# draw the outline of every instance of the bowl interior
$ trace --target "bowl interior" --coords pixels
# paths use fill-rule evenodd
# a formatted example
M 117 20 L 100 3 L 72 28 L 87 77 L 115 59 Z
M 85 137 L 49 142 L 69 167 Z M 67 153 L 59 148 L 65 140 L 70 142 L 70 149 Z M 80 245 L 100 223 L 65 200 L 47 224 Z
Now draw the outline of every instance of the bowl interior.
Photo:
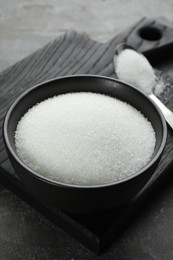
M 17 156 L 15 146 L 14 139 L 14 135 L 18 122 L 21 118 L 28 110 L 30 108 L 37 103 L 43 100 L 56 95 L 72 92 L 92 92 L 104 94 L 117 98 L 128 103 L 137 109 L 141 111 L 144 116 L 150 121 L 153 127 L 156 134 L 156 143 L 154 152 L 151 159 L 151 163 L 154 159 L 153 163 L 158 158 L 163 149 L 165 143 L 166 137 L 166 126 L 163 117 L 159 111 L 153 103 L 144 95 L 139 91 L 132 87 L 130 87 L 126 84 L 116 80 L 109 78 L 105 77 L 93 76 L 70 76 L 72 77 L 67 77 L 55 79 L 41 84 L 33 88 L 26 92 L 15 101 L 8 112 L 5 119 L 4 128 L 4 134 L 6 143 L 13 155 Z

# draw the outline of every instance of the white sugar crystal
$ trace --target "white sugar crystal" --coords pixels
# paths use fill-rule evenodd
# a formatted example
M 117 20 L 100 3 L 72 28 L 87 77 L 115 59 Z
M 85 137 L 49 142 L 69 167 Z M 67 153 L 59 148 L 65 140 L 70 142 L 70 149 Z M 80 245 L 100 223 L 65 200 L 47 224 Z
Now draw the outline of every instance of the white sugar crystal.
M 155 75 L 153 68 L 145 57 L 139 53 L 133 50 L 129 49 L 125 49 L 117 56 L 116 67 L 116 73 L 119 79 L 120 79 L 138 88 L 146 94 L 150 94 L 154 91 L 157 95 L 160 95 L 163 91 L 165 86 L 164 85 L 163 81 L 158 81 Z
M 163 79 L 161 78 L 163 77 L 160 77 L 157 79 L 156 86 L 154 89 L 154 94 L 159 97 L 160 97 L 160 95 L 164 92 L 165 88 L 168 83 L 165 83 Z
M 51 179 L 65 183 L 87 185 L 104 184 L 120 180 L 137 172 L 149 162 L 154 150 L 155 142 L 155 134 L 150 122 L 138 111 L 130 105 L 118 100 L 104 95 L 92 93 L 86 93 L 74 93 L 61 95 L 50 98 L 34 106 L 23 116 L 18 124 L 15 135 L 15 143 L 18 155 L 24 163 L 37 172 Z

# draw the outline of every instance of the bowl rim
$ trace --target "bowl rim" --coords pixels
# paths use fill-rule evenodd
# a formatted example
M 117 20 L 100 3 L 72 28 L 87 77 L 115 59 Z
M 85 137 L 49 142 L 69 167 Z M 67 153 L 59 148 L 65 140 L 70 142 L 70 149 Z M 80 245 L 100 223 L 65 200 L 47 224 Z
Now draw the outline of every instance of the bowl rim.
M 22 93 L 12 104 L 8 110 L 5 116 L 3 124 L 3 136 L 5 144 L 13 158 L 17 161 L 20 166 L 24 168 L 32 175 L 38 179 L 48 183 L 52 185 L 59 186 L 66 188 L 77 189 L 93 189 L 110 187 L 124 183 L 136 178 L 153 165 L 156 164 L 155 163 L 161 155 L 165 147 L 167 138 L 167 127 L 165 119 L 159 107 L 145 94 L 137 88 L 125 82 L 111 77 L 99 75 L 89 74 L 78 74 L 76 75 L 71 75 L 59 77 L 52 78 L 39 83 L 30 88 Z M 12 113 L 18 103 L 31 92 L 40 87 L 46 84 L 53 83 L 51 82 L 68 79 L 70 78 L 89 78 L 104 79 L 112 81 L 125 85 L 128 87 L 132 88 L 136 91 L 143 95 L 155 108 L 160 118 L 162 126 L 162 139 L 161 144 L 155 156 L 150 160 L 148 164 L 135 173 L 129 176 L 124 178 L 117 181 L 112 182 L 103 184 L 84 185 L 76 184 L 72 184 L 59 181 L 48 178 L 38 173 L 27 166 L 18 156 L 14 151 L 10 144 L 8 133 L 7 128 L 8 130 L 8 125 Z

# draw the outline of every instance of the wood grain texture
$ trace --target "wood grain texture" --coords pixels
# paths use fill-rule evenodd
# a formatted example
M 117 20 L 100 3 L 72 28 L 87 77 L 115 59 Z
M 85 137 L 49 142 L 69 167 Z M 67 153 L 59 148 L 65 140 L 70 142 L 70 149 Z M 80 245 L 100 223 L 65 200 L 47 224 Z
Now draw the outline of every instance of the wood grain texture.
M 16 98 L 27 89 L 43 81 L 53 78 L 65 75 L 80 74 L 97 74 L 115 77 L 112 60 L 115 47 L 119 42 L 126 42 L 130 44 L 146 54 L 150 61 L 156 61 L 158 50 L 164 55 L 168 55 L 164 48 L 169 49 L 173 41 L 173 29 L 163 26 L 152 20 L 142 19 L 131 28 L 106 43 L 100 43 L 90 39 L 87 36 L 79 34 L 73 31 L 68 32 L 31 55 L 0 74 L 0 127 L 2 130 L 3 119 L 9 107 Z M 160 163 L 152 179 L 142 191 L 131 201 L 127 205 L 98 214 L 82 215 L 69 214 L 53 209 L 32 197 L 25 189 L 17 177 L 8 159 L 4 146 L 1 131 L 0 134 L 0 179 L 1 183 L 11 190 L 44 215 L 69 233 L 95 252 L 99 253 L 107 248 L 115 238 L 122 230 L 148 201 L 170 175 L 173 163 L 173 136 L 171 131 L 168 131 L 168 139 L 166 147 Z M 160 40 L 154 41 L 149 41 L 141 38 L 139 33 L 141 29 L 148 26 L 156 28 L 161 32 L 162 36 Z M 167 88 L 167 91 L 162 95 L 162 100 L 169 108 L 173 110 L 173 92 L 171 88 Z M 169 77 L 165 77 L 167 82 L 172 83 L 172 81 Z

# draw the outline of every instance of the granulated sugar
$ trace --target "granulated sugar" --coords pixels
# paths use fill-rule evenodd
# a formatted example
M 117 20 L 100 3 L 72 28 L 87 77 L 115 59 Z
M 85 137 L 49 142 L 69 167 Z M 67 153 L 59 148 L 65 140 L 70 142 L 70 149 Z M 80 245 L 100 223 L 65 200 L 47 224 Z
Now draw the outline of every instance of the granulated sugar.
M 165 88 L 169 86 L 169 83 L 165 82 L 163 78 L 159 75 L 156 79 L 156 87 L 155 87 L 153 92 L 156 96 L 160 97 L 160 95 L 164 92 Z
M 37 172 L 51 179 L 65 183 L 85 185 L 103 184 L 108 183 L 122 179 L 135 173 L 148 163 L 154 150 L 155 142 L 155 134 L 150 122 L 138 111 L 128 104 L 105 95 L 84 92 L 82 93 L 74 93 L 61 95 L 50 98 L 32 107 L 22 118 L 18 124 L 15 135 L 15 142 L 18 155 L 24 163 Z
M 116 65 L 116 73 L 119 79 L 120 79 L 138 88 L 148 95 L 152 93 L 153 92 L 159 96 L 163 91 L 165 86 L 164 87 L 164 83 L 161 79 L 157 79 L 154 72 L 153 68 L 145 57 L 139 53 L 131 49 L 125 49 L 118 55 Z

